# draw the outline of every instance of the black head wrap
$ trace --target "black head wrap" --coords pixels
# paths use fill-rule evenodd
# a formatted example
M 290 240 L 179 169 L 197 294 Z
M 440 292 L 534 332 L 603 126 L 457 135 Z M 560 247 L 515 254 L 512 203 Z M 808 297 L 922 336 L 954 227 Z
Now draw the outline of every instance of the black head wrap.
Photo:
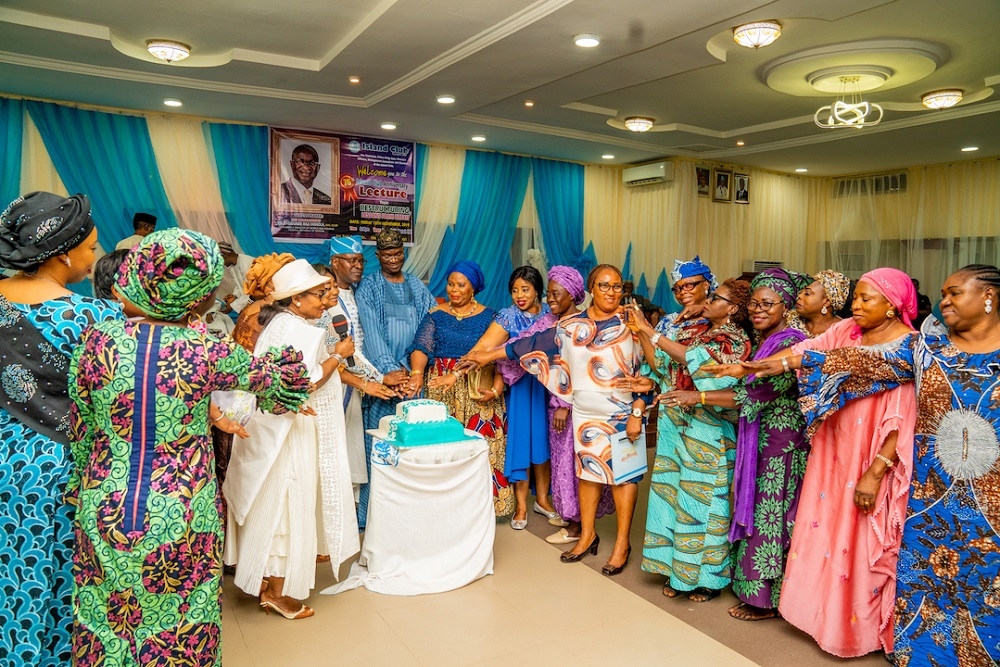
M 33 270 L 49 258 L 62 254 L 82 243 L 95 227 L 88 198 L 81 194 L 66 198 L 47 192 L 32 192 L 13 201 L 0 215 L 0 266 L 10 269 L 23 270 Z
M 404 246 L 404 238 L 396 229 L 383 229 L 376 238 L 376 249 L 381 250 L 400 248 Z

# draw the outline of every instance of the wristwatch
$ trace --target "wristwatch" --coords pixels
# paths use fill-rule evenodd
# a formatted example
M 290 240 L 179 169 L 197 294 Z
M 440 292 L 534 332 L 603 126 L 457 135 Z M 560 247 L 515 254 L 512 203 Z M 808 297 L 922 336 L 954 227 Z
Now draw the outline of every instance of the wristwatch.
M 633 408 L 631 412 L 631 416 L 637 418 L 642 418 L 643 414 L 643 410 L 642 410 L 638 408 Z

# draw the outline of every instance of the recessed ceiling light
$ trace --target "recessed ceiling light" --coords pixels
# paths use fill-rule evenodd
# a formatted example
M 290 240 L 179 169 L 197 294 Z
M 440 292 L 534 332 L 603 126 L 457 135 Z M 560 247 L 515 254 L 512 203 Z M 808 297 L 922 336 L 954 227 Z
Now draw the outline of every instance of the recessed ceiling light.
M 615 156 L 612 154 L 604 154 L 603 156 L 602 154 L 602 159 L 608 160 L 610 159 L 614 159 Z
M 451 104 L 455 102 L 455 98 L 453 95 L 445 94 L 437 96 L 437 102 L 441 104 Z
M 733 29 L 734 41 L 743 46 L 756 49 L 773 43 L 781 34 L 781 24 L 775 20 L 767 20 L 741 25 Z
M 736 143 L 737 146 L 744 146 L 745 144 L 746 143 L 742 140 L 738 140 Z
M 396 123 L 392 122 L 383 122 L 380 127 L 384 130 L 395 130 L 397 127 Z
M 168 63 L 180 61 L 189 57 L 191 47 L 185 44 L 171 40 L 159 39 L 154 39 L 146 41 L 147 51 L 153 56 Z
M 475 135 L 471 137 L 472 141 L 479 142 L 484 142 L 486 141 L 486 137 L 482 135 Z
M 524 102 L 524 106 L 529 108 L 534 106 L 535 103 L 531 100 L 527 100 Z
M 590 48 L 598 46 L 600 43 L 600 39 L 597 34 L 587 33 L 579 34 L 574 36 L 574 42 L 578 47 Z
M 359 76 L 353 75 L 348 77 L 348 81 L 352 84 L 357 84 L 361 82 L 361 78 Z
M 804 168 L 796 168 L 795 171 L 797 173 L 804 173 L 808 172 L 808 169 Z
M 164 105 L 172 107 L 178 107 L 182 106 L 182 101 L 178 99 L 174 98 L 167 98 L 163 100 Z
M 942 90 L 924 94 L 921 99 L 923 105 L 928 108 L 933 109 L 944 109 L 954 106 L 963 100 L 963 91 L 952 89 L 950 90 Z
M 979 150 L 979 146 L 968 146 L 961 148 L 962 153 L 963 152 L 973 152 Z

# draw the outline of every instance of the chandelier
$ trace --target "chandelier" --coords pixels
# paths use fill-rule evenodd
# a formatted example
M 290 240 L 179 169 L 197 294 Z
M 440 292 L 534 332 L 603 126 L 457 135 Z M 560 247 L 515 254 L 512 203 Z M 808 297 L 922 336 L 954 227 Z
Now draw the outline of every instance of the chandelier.
M 859 129 L 876 125 L 881 122 L 883 115 L 883 110 L 881 106 L 863 99 L 858 86 L 860 76 L 841 76 L 842 92 L 833 104 L 820 107 L 814 115 L 814 123 L 823 129 L 852 128 Z
M 168 63 L 176 62 L 187 58 L 190 54 L 190 46 L 179 42 L 169 40 L 157 39 L 146 41 L 146 47 L 148 52 L 155 57 Z
M 734 41 L 742 46 L 755 49 L 772 44 L 781 34 L 781 24 L 775 20 L 768 20 L 744 24 L 733 28 L 733 33 Z
M 963 92 L 960 90 L 941 90 L 925 94 L 921 99 L 923 105 L 930 109 L 944 109 L 954 106 L 963 100 Z
M 639 133 L 645 132 L 651 129 L 654 124 L 654 120 L 646 117 L 629 117 L 624 119 L 624 125 L 631 131 Z

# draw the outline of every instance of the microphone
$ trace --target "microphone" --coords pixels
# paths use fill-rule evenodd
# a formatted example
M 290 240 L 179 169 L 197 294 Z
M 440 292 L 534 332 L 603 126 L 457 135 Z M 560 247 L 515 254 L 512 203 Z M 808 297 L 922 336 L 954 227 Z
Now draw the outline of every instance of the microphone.
M 342 339 L 349 335 L 350 326 L 346 317 L 340 313 L 336 313 L 332 319 L 332 323 L 336 332 Z M 348 357 L 345 361 L 348 367 L 353 367 L 355 364 L 353 355 Z

